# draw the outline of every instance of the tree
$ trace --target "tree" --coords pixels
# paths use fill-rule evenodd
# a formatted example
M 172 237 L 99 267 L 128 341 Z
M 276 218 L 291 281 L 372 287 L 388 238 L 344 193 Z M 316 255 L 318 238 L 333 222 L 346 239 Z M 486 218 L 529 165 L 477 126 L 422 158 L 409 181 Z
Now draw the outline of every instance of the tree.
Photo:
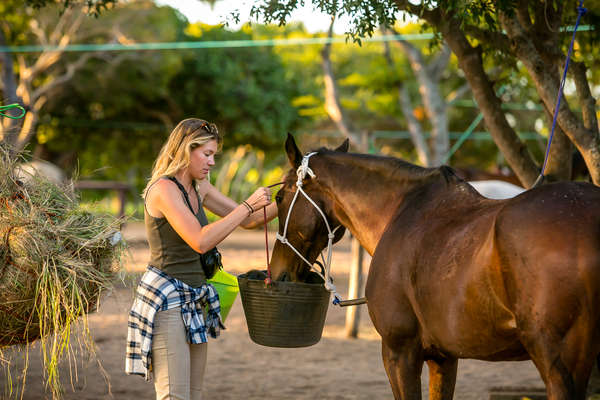
M 521 64 L 535 86 L 537 95 L 548 116 L 553 114 L 559 87 L 560 69 L 564 62 L 569 38 L 560 31 L 566 25 L 572 25 L 576 18 L 576 10 L 561 1 L 549 1 L 491 2 L 484 0 L 465 2 L 458 0 L 439 1 L 425 0 L 418 5 L 405 0 L 390 0 L 383 2 L 372 0 L 348 0 L 341 2 L 313 2 L 314 6 L 333 15 L 349 15 L 354 23 L 353 36 L 359 40 L 361 36 L 371 35 L 380 24 L 392 27 L 400 10 L 420 18 L 444 40 L 456 56 L 468 82 L 488 129 L 506 160 L 525 186 L 530 187 L 537 178 L 540 168 L 507 120 L 497 89 L 500 82 L 494 82 L 484 67 L 485 60 L 493 59 L 516 72 Z M 569 72 L 576 90 L 574 96 L 566 96 L 558 112 L 558 126 L 547 169 L 550 180 L 568 178 L 572 143 L 583 156 L 594 183 L 600 184 L 600 134 L 587 70 L 594 61 L 590 44 L 597 34 L 588 32 L 578 36 L 579 51 L 575 51 Z M 254 5 L 252 14 L 270 21 L 284 22 L 299 4 L 285 1 L 261 1 Z M 597 21 L 599 5 L 594 5 L 586 17 L 586 21 Z M 578 102 L 582 112 L 580 118 L 571 106 L 573 102 Z
M 0 52 L 0 61 L 2 65 L 2 72 L 0 82 L 3 95 L 10 103 L 21 103 L 28 112 L 22 120 L 5 118 L 0 125 L 0 139 L 10 144 L 18 151 L 23 149 L 34 137 L 41 110 L 47 103 L 50 97 L 73 78 L 76 72 L 82 68 L 91 58 L 100 58 L 109 63 L 116 62 L 120 57 L 93 52 L 70 54 L 65 52 L 65 47 L 78 40 L 82 41 L 102 37 L 104 41 L 119 40 L 118 32 L 113 29 L 108 29 L 101 24 L 82 30 L 87 15 L 79 8 L 70 6 L 61 13 L 52 8 L 35 11 L 27 8 L 25 16 L 15 16 L 18 6 L 9 1 L 3 5 L 3 14 L 9 16 L 0 23 L 0 45 L 15 44 L 24 41 L 29 44 L 33 41 L 53 48 L 34 54 L 17 53 L 15 57 L 11 52 Z
M 63 12 L 70 8 L 82 6 L 86 8 L 87 12 L 93 15 L 97 16 L 104 10 L 115 4 L 118 0 L 25 0 L 26 5 L 37 9 L 56 4 L 60 5 Z
M 189 50 L 137 51 L 121 51 L 119 63 L 108 64 L 102 59 L 94 58 L 76 72 L 75 77 L 56 91 L 40 114 L 40 126 L 33 142 L 39 157 L 52 161 L 69 171 L 78 168 L 79 175 L 99 179 L 126 180 L 143 188 L 153 161 L 170 131 L 179 120 L 190 117 L 204 118 L 215 122 L 225 137 L 225 152 L 250 143 L 255 148 L 244 153 L 274 150 L 279 154 L 285 133 L 296 129 L 302 120 L 291 100 L 301 92 L 293 79 L 289 79 L 280 57 L 269 47 L 255 48 L 213 48 Z M 169 42 L 246 40 L 253 39 L 253 30 L 247 27 L 237 31 L 230 31 L 222 27 L 190 23 L 174 9 L 136 1 L 107 11 L 98 19 L 86 19 L 84 26 L 107 25 L 126 41 Z M 224 167 L 229 160 L 217 164 Z
M 226 135 L 227 146 L 235 146 L 250 143 L 264 150 L 279 149 L 287 132 L 296 128 L 300 121 L 297 109 L 291 103 L 291 99 L 300 93 L 292 80 L 288 79 L 281 58 L 275 54 L 271 47 L 253 47 L 249 48 L 218 48 L 184 52 L 182 68 L 169 84 L 172 93 L 180 92 L 177 100 L 181 117 L 195 115 L 214 121 Z M 218 26 L 211 26 L 196 22 L 187 29 L 187 40 L 218 41 L 235 40 L 253 40 L 253 28 L 245 27 L 238 31 L 230 31 Z
M 425 166 L 438 166 L 443 163 L 443 159 L 449 152 L 449 136 L 446 100 L 440 91 L 440 82 L 442 78 L 442 74 L 448 65 L 450 56 L 450 52 L 447 46 L 443 46 L 437 55 L 428 63 L 423 54 L 415 45 L 403 40 L 397 40 L 398 44 L 409 60 L 411 68 L 419 84 L 419 92 L 423 102 L 425 111 L 431 122 L 433 144 L 430 151 L 425 140 L 420 122 L 413 114 L 413 109 L 407 87 L 399 80 L 397 85 L 400 104 L 406 119 L 413 143 L 417 151 L 421 164 Z M 394 64 L 388 42 L 384 42 L 386 59 L 390 65 Z M 452 96 L 460 96 L 455 92 Z M 395 35 L 400 34 L 394 30 Z
M 168 131 L 176 124 L 179 110 L 176 100 L 178 92 L 171 93 L 168 84 L 181 69 L 183 61 L 179 53 L 171 51 L 123 51 L 92 58 L 76 72 L 73 78 L 55 91 L 40 114 L 40 124 L 33 142 L 37 156 L 52 161 L 70 172 L 77 167 L 79 175 L 96 178 L 134 181 L 137 176 L 141 184 Z M 157 7 L 151 2 L 136 2 L 117 7 L 102 14 L 101 18 L 87 18 L 83 24 L 82 30 L 97 31 L 103 27 L 122 43 L 134 43 L 142 38 L 149 42 L 179 41 L 188 22 L 182 16 L 170 7 Z M 100 35 L 90 38 L 91 43 L 104 43 L 106 39 Z

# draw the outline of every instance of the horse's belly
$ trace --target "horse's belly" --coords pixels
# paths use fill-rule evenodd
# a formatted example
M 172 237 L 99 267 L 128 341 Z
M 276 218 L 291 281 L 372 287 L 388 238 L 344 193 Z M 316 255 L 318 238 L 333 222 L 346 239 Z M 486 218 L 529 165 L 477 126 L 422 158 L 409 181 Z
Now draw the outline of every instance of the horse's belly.
M 452 355 L 458 358 L 468 358 L 493 361 L 520 359 L 526 353 L 523 347 L 516 337 L 510 338 L 486 334 L 480 330 L 474 329 L 474 334 L 461 336 L 451 335 L 445 336 L 441 340 L 437 340 L 430 338 L 423 338 L 423 343 L 425 348 L 429 348 L 436 349 L 439 353 Z
M 474 328 L 472 335 L 449 335 L 445 336 L 440 340 L 431 340 L 431 338 L 424 338 L 423 342 L 425 349 L 432 349 L 432 354 L 436 353 L 450 355 L 459 358 L 466 358 L 483 360 L 488 361 L 516 361 L 529 359 L 529 356 L 521 343 L 515 335 L 508 336 L 504 335 L 500 335 Z
M 417 306 L 421 317 L 423 341 L 425 347 L 432 346 L 438 347 L 443 351 L 454 355 L 460 358 L 473 358 L 487 360 L 513 359 L 511 357 L 520 357 L 524 351 L 519 339 L 516 320 L 514 313 L 506 307 L 505 302 L 497 296 L 493 287 L 489 285 L 489 281 L 471 281 L 471 285 L 452 285 L 455 291 L 453 296 L 436 296 L 432 294 L 428 299 L 422 298 Z

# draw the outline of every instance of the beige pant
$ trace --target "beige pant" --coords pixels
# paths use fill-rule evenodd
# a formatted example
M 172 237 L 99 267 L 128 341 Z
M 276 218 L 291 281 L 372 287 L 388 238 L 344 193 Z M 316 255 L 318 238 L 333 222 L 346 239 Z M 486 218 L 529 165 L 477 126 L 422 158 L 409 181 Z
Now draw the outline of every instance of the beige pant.
M 157 400 L 201 400 L 203 383 L 207 357 L 207 343 L 197 344 L 188 344 L 182 319 L 180 308 L 174 308 L 169 310 L 157 312 L 154 323 L 152 345 L 152 358 L 155 390 Z

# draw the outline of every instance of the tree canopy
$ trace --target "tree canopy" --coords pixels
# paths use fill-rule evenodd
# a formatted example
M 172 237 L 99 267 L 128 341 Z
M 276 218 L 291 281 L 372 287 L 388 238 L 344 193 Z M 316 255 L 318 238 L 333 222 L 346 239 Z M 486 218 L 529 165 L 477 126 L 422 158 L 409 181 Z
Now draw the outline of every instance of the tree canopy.
M 25 0 L 25 5 L 38 9 L 44 7 L 48 5 L 54 5 L 58 4 L 63 11 L 70 7 L 77 6 L 85 6 L 87 11 L 91 14 L 96 16 L 107 9 L 115 4 L 119 0 Z
M 143 182 L 154 158 L 171 129 L 183 118 L 195 116 L 215 122 L 224 134 L 226 149 L 249 143 L 263 150 L 280 149 L 285 133 L 297 129 L 301 119 L 291 100 L 300 94 L 298 83 L 289 78 L 280 58 L 270 47 L 243 49 L 216 48 L 199 50 L 143 51 L 97 54 L 76 71 L 73 78 L 56 88 L 39 113 L 39 125 L 32 144 L 37 156 L 49 159 L 69 169 L 78 164 L 80 175 L 93 175 L 97 178 L 123 179 L 124 170 L 134 174 L 137 182 Z M 246 28 L 232 32 L 222 27 L 188 23 L 182 15 L 170 7 L 158 7 L 149 2 L 137 2 L 106 11 L 99 19 L 91 18 L 83 20 L 80 31 L 87 34 L 86 42 L 104 42 L 106 30 L 125 41 L 166 42 L 247 40 L 252 39 L 252 31 Z M 81 53 L 65 53 L 56 68 L 64 69 L 72 59 L 80 59 Z M 58 18 L 54 10 L 39 11 Z M 25 56 L 35 59 L 36 54 Z
M 152 162 L 170 129 L 181 119 L 196 116 L 215 121 L 225 135 L 226 153 L 250 144 L 238 153 L 250 155 L 270 160 L 278 159 L 285 133 L 309 132 L 308 145 L 322 146 L 338 130 L 326 111 L 325 75 L 322 66 L 324 45 L 312 44 L 149 51 L 91 52 L 62 52 L 49 69 L 41 71 L 28 83 L 36 94 L 46 85 L 51 87 L 38 111 L 30 147 L 36 156 L 53 161 L 70 170 L 77 167 L 81 176 L 134 181 L 142 187 Z M 444 40 L 454 53 L 439 79 L 439 96 L 453 101 L 447 105 L 447 126 L 455 138 L 483 113 L 487 129 L 508 163 L 527 185 L 536 177 L 543 156 L 544 142 L 525 141 L 518 132 L 549 132 L 549 107 L 540 96 L 540 85 L 528 66 L 512 49 L 496 48 L 471 33 L 468 23 L 477 24 L 478 33 L 505 37 L 509 32 L 497 24 L 502 21 L 486 7 L 497 28 L 488 27 L 485 17 L 458 19 L 456 30 L 468 39 L 464 47 L 456 45 L 456 33 L 438 21 L 438 27 L 424 19 L 409 24 L 392 26 L 398 34 L 435 33 L 436 40 L 412 42 L 411 47 L 420 53 L 425 64 L 435 64 Z M 340 104 L 358 130 L 369 132 L 380 151 L 417 162 L 417 153 L 405 136 L 409 117 L 417 119 L 426 134 L 434 128 L 422 101 L 422 89 L 400 42 L 362 41 L 361 47 L 351 41 L 332 43 L 329 53 L 331 71 L 337 85 Z M 69 37 L 70 43 L 102 43 L 171 42 L 317 38 L 326 38 L 326 33 L 307 33 L 300 23 L 281 26 L 254 24 L 236 30 L 189 22 L 176 10 L 149 2 L 119 3 L 103 11 L 99 18 L 82 18 L 77 30 Z M 60 12 L 63 3 L 20 12 L 16 0 L 0 3 L 0 11 L 6 16 L 0 24 L 8 45 L 43 43 L 67 12 Z M 591 43 L 595 32 L 579 31 L 570 81 L 565 93 L 570 112 L 581 122 L 594 117 L 583 106 L 572 106 L 585 98 L 585 83 L 577 83 L 577 68 L 588 68 L 585 76 L 591 93 L 598 81 L 597 50 Z M 472 163 L 484 168 L 497 164 L 496 149 L 489 141 L 472 140 L 453 155 L 452 164 Z M 570 157 L 574 140 L 561 132 L 555 138 L 549 171 L 561 180 L 569 163 L 561 161 Z M 399 2 L 384 5 L 392 8 L 357 12 L 355 16 L 370 20 L 354 30 L 368 36 L 367 22 L 379 30 L 379 11 L 390 24 L 401 15 Z M 20 78 L 42 53 L 15 53 L 12 63 L 3 62 L 0 51 L 0 64 L 12 66 L 15 77 Z M 405 6 L 425 19 L 430 13 L 450 12 L 439 2 L 428 6 Z M 577 144 L 593 169 L 594 134 L 590 127 L 591 139 Z M 558 78 L 561 61 L 556 54 L 551 64 L 541 66 Z M 560 52 L 565 52 L 569 34 L 556 32 Z M 334 13 L 348 12 L 348 5 L 360 2 L 342 2 Z M 61 79 L 74 63 L 80 65 L 68 80 Z M 471 85 L 467 96 L 456 94 L 467 82 Z M 256 183 L 256 172 L 248 166 L 248 179 Z M 409 109 L 402 109 L 401 96 L 407 96 Z M 276 2 L 270 2 L 271 17 L 276 16 Z M 4 99 L 9 98 L 6 84 L 0 90 Z M 67 8 L 75 14 L 75 4 Z M 219 164 L 229 168 L 228 161 Z
M 560 68 L 564 62 L 569 39 L 567 27 L 573 25 L 578 13 L 576 2 L 530 0 L 521 2 L 507 1 L 492 2 L 485 0 L 469 1 L 453 0 L 441 1 L 425 0 L 418 4 L 404 0 L 350 0 L 330 2 L 312 1 L 314 7 L 330 14 L 349 16 L 354 23 L 350 33 L 357 39 L 371 35 L 380 25 L 393 26 L 398 18 L 407 15 L 418 18 L 434 30 L 439 40 L 444 40 L 457 58 L 459 66 L 469 83 L 486 125 L 507 161 L 526 186 L 532 185 L 539 173 L 539 162 L 533 159 L 509 122 L 502 108 L 502 100 L 498 92 L 503 83 L 510 81 L 512 75 L 524 70 L 535 89 L 539 101 L 551 119 L 557 97 L 560 78 Z M 599 33 L 596 29 L 579 35 L 570 71 L 570 77 L 575 87 L 575 93 L 565 98 L 558 112 L 558 128 L 547 171 L 551 179 L 564 179 L 569 176 L 573 146 L 581 153 L 595 183 L 600 185 L 600 136 L 588 70 L 597 64 L 597 58 L 589 57 L 593 52 L 586 52 L 598 38 Z M 251 14 L 269 22 L 276 21 L 283 25 L 300 2 L 263 0 L 255 3 Z M 598 26 L 600 5 L 590 4 L 585 20 L 592 26 Z M 500 72 L 485 68 L 487 60 L 492 60 L 510 74 Z M 581 110 L 581 117 L 575 110 L 575 102 Z

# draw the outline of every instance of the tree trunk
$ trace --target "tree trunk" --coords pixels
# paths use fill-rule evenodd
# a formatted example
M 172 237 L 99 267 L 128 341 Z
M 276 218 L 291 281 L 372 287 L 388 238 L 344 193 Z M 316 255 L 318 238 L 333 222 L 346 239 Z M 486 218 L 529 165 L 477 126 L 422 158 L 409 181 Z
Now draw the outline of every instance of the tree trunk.
M 548 64 L 536 48 L 534 42 L 535 38 L 519 24 L 517 20 L 513 17 L 500 13 L 499 18 L 504 29 L 511 40 L 512 50 L 525 67 L 533 80 L 538 94 L 547 109 L 555 110 L 560 83 L 555 74 L 551 69 L 555 67 Z M 581 153 L 588 167 L 592 180 L 596 185 L 600 185 L 600 137 L 597 126 L 586 127 L 576 116 L 569 107 L 567 99 L 563 97 L 558 112 L 557 121 L 561 128 Z M 587 97 L 591 98 L 591 94 Z
M 410 61 L 411 68 L 419 83 L 419 91 L 422 98 L 427 115 L 430 119 L 432 127 L 432 137 L 433 141 L 430 162 L 432 167 L 441 165 L 449 150 L 449 137 L 445 98 L 441 94 L 439 90 L 439 77 L 443 68 L 447 63 L 439 63 L 443 65 L 432 65 L 431 68 L 427 65 L 420 51 L 413 45 L 405 41 L 397 41 Z M 444 54 L 439 55 L 444 60 Z
M 463 70 L 472 90 L 473 95 L 484 118 L 485 123 L 498 147 L 524 187 L 530 187 L 535 181 L 540 173 L 527 148 L 507 122 L 505 115 L 501 108 L 501 102 L 494 91 L 493 86 L 484 70 L 480 49 L 472 47 L 460 29 L 459 23 L 450 18 L 440 18 L 440 21 L 429 21 L 441 30 L 444 38 L 458 59 L 459 67 Z
M 2 65 L 2 73 L 1 77 L 3 86 L 3 94 L 9 104 L 17 103 L 22 104 L 21 100 L 17 95 L 17 88 L 16 79 L 13 68 L 13 59 L 11 53 L 7 52 L 0 52 L 0 62 Z M 10 145 L 14 146 L 17 139 L 17 135 L 21 125 L 21 121 L 19 120 L 4 117 L 0 126 L 0 141 L 4 141 Z M 6 42 L 3 30 L 0 27 L 0 46 L 6 46 Z
M 551 143 L 546 167 L 544 173 L 548 182 L 565 181 L 570 180 L 572 175 L 573 153 L 573 145 L 569 139 L 560 128 L 557 124 L 555 128 L 554 136 Z M 550 124 L 552 123 L 553 115 L 546 108 L 546 116 Z
M 360 146 L 361 138 L 352 124 L 345 114 L 345 112 L 341 106 L 330 59 L 331 43 L 326 43 L 321 52 L 325 87 L 325 108 L 329 116 L 346 139 L 347 138 L 356 146 Z M 333 37 L 333 29 L 334 17 L 332 19 L 328 33 L 328 38 Z
M 429 167 L 432 165 L 432 161 L 428 147 L 424 137 L 421 125 L 413 114 L 413 109 L 408 90 L 403 84 L 398 84 L 399 102 L 403 113 L 407 122 L 407 126 L 414 146 L 417 152 L 418 158 L 422 166 Z
M 428 146 L 425 140 L 421 125 L 413 113 L 413 109 L 408 90 L 404 84 L 399 81 L 397 85 L 398 91 L 399 104 L 403 114 L 404 114 L 411 139 L 417 153 L 417 156 L 421 165 L 427 167 L 431 166 L 431 158 Z M 389 66 L 393 69 L 394 65 L 393 59 L 391 55 L 390 47 L 388 42 L 384 42 L 384 55 Z M 382 29 L 385 34 L 385 28 L 382 28 Z

